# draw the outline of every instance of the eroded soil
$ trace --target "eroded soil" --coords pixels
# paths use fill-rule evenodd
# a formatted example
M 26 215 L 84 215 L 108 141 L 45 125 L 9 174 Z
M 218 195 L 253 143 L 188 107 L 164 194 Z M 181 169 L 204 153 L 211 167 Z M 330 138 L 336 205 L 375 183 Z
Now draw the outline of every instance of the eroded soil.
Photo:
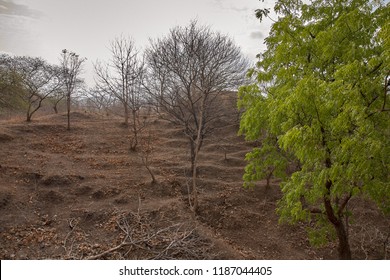
M 245 164 L 244 156 L 254 145 L 237 136 L 237 125 L 232 124 L 216 131 L 206 142 L 201 152 L 199 171 L 199 191 L 200 207 L 198 216 L 194 219 L 188 206 L 186 175 L 189 167 L 188 143 L 180 129 L 167 122 L 149 116 L 149 130 L 151 134 L 153 151 L 150 156 L 150 166 L 159 182 L 152 184 L 150 175 L 142 162 L 141 152 L 129 152 L 130 134 L 129 129 L 123 126 L 120 118 L 103 116 L 84 112 L 74 112 L 72 116 L 72 130 L 66 131 L 66 117 L 62 115 L 43 116 L 30 123 L 18 120 L 0 122 L 0 259 L 231 259 L 337 259 L 336 242 L 321 248 L 314 248 L 309 245 L 304 224 L 292 226 L 279 224 L 275 210 L 277 202 L 281 195 L 277 180 L 273 180 L 268 190 L 262 181 L 253 189 L 243 189 L 242 176 Z M 351 244 L 354 259 L 382 259 L 389 256 L 389 218 L 383 217 L 373 205 L 363 198 L 352 202 L 350 207 L 356 217 L 350 227 Z

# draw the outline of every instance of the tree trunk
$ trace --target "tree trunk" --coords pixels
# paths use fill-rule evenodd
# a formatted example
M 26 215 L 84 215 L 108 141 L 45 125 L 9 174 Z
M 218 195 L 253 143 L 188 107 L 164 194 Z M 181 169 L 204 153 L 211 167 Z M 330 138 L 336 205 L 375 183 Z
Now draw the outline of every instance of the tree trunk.
M 330 196 L 330 190 L 332 186 L 332 183 L 329 179 L 326 183 L 326 188 L 328 192 L 324 197 L 324 203 L 326 214 L 328 219 L 335 229 L 337 234 L 338 240 L 338 247 L 339 259 L 346 260 L 350 260 L 352 257 L 348 238 L 348 234 L 344 225 L 342 217 L 338 217 L 335 213 L 331 203 Z
M 129 113 L 127 103 L 124 103 L 124 116 L 125 114 L 124 119 L 124 123 L 126 127 L 128 127 L 129 121 Z
M 192 176 L 193 174 L 195 162 L 195 143 L 196 139 L 192 138 L 190 138 L 190 155 L 191 167 L 190 171 Z
M 155 184 L 157 181 L 154 174 L 149 165 L 149 161 L 147 151 L 145 154 L 141 156 L 142 160 L 143 163 L 150 175 L 152 179 L 152 184 Z
M 155 177 L 153 172 L 149 166 L 148 163 L 144 166 L 147 168 L 147 169 L 152 179 L 152 182 L 151 183 L 153 184 L 157 182 L 156 178 Z
M 268 169 L 268 173 L 266 177 L 266 190 L 268 191 L 270 188 L 270 181 L 273 175 L 273 173 L 275 169 L 275 167 L 272 167 Z
M 205 103 L 206 99 L 204 95 L 202 95 L 202 101 L 199 114 L 198 129 L 196 137 L 192 146 L 190 148 L 194 150 L 191 153 L 193 157 L 192 160 L 192 205 L 191 209 L 195 215 L 198 210 L 198 205 L 197 184 L 197 165 L 199 152 L 202 145 L 202 141 L 203 141 L 202 137 L 203 123 L 204 111 Z
M 70 95 L 68 92 L 67 99 L 67 130 L 70 130 L 70 118 L 71 102 Z
M 192 196 L 191 203 L 191 209 L 194 214 L 197 212 L 198 208 L 198 204 L 197 185 L 197 162 L 198 152 L 195 153 L 195 158 L 193 163 L 192 178 L 192 183 L 191 198 Z
M 341 219 L 340 222 L 336 225 L 334 225 L 335 228 L 337 233 L 338 241 L 339 241 L 338 248 L 339 258 L 342 260 L 350 260 L 352 259 L 350 247 L 348 239 L 348 235 L 346 231 L 345 227 Z
M 37 101 L 30 102 L 28 107 L 27 116 L 27 122 L 30 122 L 32 119 L 33 114 L 39 110 L 41 108 L 43 100 L 45 99 L 41 98 L 40 98 L 38 102 L 38 103 L 34 109 L 33 104 Z
M 27 112 L 26 116 L 26 120 L 27 122 L 31 122 L 31 116 L 30 112 L 31 110 L 31 103 L 29 103 Z
M 136 150 L 138 143 L 138 133 L 137 116 L 137 112 L 134 110 L 132 110 L 133 125 L 132 129 L 133 133 L 133 137 L 131 145 L 131 150 L 134 151 Z

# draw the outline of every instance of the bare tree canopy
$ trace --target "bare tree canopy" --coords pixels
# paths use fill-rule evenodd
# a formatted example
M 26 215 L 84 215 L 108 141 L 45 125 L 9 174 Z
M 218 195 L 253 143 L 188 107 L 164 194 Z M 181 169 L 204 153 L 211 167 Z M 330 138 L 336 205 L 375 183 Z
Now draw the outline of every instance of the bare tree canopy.
M 151 42 L 151 46 L 146 53 L 148 72 L 146 86 L 151 102 L 168 115 L 168 119 L 176 124 L 184 126 L 186 135 L 194 140 L 201 126 L 201 139 L 212 129 L 212 121 L 217 117 L 216 110 L 216 96 L 224 91 L 237 89 L 242 83 L 248 64 L 242 55 L 240 50 L 230 38 L 217 32 L 211 31 L 208 27 L 200 26 L 194 20 L 188 27 L 177 27 L 171 30 L 168 36 Z M 199 116 L 203 114 L 203 122 L 199 123 Z M 204 109 L 200 108 L 203 101 Z
M 100 110 L 104 110 L 106 112 L 107 116 L 109 112 L 111 107 L 115 105 L 115 97 L 109 94 L 103 90 L 96 86 L 94 87 L 89 89 L 85 91 L 85 96 L 87 104 L 87 106 L 97 110 L 100 111 Z
M 1 59 L 2 68 L 4 68 L 4 73 L 8 73 L 8 78 L 14 81 L 9 80 L 8 84 L 11 85 L 19 81 L 19 90 L 15 91 L 15 94 L 19 96 L 27 105 L 26 121 L 31 121 L 32 115 L 40 109 L 44 100 L 61 87 L 60 71 L 58 67 L 48 63 L 43 59 L 38 57 L 18 56 L 12 57 L 3 55 Z
M 67 114 L 68 124 L 67 129 L 70 130 L 70 117 L 71 97 L 74 92 L 79 85 L 83 82 L 79 77 L 81 73 L 82 69 L 82 64 L 85 62 L 86 58 L 81 58 L 75 53 L 64 49 L 61 54 L 60 63 L 61 66 L 62 80 L 64 84 L 65 91 L 67 104 Z
M 196 197 L 195 185 L 197 156 L 203 143 L 204 138 L 215 128 L 215 120 L 219 118 L 218 96 L 225 91 L 235 89 L 242 84 L 248 64 L 240 50 L 230 38 L 205 26 L 199 26 L 196 21 L 192 21 L 187 27 L 174 27 L 167 36 L 151 42 L 151 46 L 146 53 L 146 58 L 148 69 L 147 79 L 144 85 L 152 102 L 164 118 L 182 127 L 185 134 L 190 139 L 191 163 L 191 168 L 193 175 L 193 193 Z M 194 207 L 197 204 L 195 196 Z
M 129 114 L 129 109 L 138 109 L 140 106 L 140 97 L 137 91 L 135 93 L 135 86 L 137 82 L 142 74 L 143 65 L 142 62 L 138 57 L 138 52 L 133 41 L 130 39 L 122 37 L 118 37 L 112 41 L 110 50 L 111 54 L 111 59 L 108 63 L 103 63 L 99 61 L 95 63 L 96 80 L 97 88 L 100 92 L 108 94 L 121 102 L 124 107 L 124 111 L 125 123 L 128 124 Z
M 143 103 L 144 96 L 141 85 L 144 74 L 144 65 L 143 60 L 139 58 L 139 54 L 132 39 L 122 37 L 118 37 L 112 41 L 110 50 L 111 54 L 111 61 L 105 63 L 97 62 L 95 66 L 97 90 L 102 94 L 107 94 L 120 102 L 124 109 L 124 122 L 126 126 L 129 126 L 129 119 L 130 113 L 132 118 L 131 120 L 132 136 L 131 150 L 135 150 L 138 143 L 138 133 L 141 128 L 139 121 L 139 111 Z

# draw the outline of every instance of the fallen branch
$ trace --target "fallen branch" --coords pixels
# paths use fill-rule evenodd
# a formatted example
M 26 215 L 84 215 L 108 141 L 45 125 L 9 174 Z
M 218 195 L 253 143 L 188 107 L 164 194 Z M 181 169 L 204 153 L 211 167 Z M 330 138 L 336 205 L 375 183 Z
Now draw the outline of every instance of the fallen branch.
M 115 247 L 109 249 L 99 254 L 91 256 L 85 259 L 88 260 L 96 260 L 101 258 L 113 252 L 117 251 L 126 246 L 131 245 L 131 243 L 127 243 L 126 240 L 122 240 L 124 241 L 119 245 Z
M 122 234 L 122 240 L 119 245 L 110 248 L 100 253 L 84 258 L 87 260 L 94 260 L 104 258 L 110 254 L 120 251 L 125 247 L 129 247 L 125 255 L 131 252 L 138 253 L 137 258 L 152 259 L 208 259 L 210 255 L 205 255 L 211 247 L 208 241 L 203 239 L 197 235 L 193 226 L 187 223 L 177 223 L 158 229 L 152 227 L 155 223 L 150 223 L 146 214 L 142 215 L 139 213 L 129 213 L 126 217 L 122 217 L 116 222 Z

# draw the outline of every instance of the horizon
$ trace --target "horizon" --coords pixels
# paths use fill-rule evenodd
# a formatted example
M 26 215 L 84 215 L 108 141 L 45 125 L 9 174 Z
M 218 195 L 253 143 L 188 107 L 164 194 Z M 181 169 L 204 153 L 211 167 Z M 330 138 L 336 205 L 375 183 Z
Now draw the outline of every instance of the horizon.
M 232 0 L 223 1 L 219 0 L 189 0 L 185 1 L 169 0 L 162 2 L 150 0 L 140 2 L 134 1 L 115 0 L 110 2 L 87 0 L 80 3 L 75 0 L 71 0 L 66 2 L 45 0 L 0 0 L 0 20 L 3 24 L 0 28 L 0 52 L 6 53 L 18 56 L 27 56 L 40 57 L 53 64 L 58 64 L 62 49 L 68 49 L 87 59 L 82 76 L 90 87 L 94 84 L 94 70 L 93 65 L 97 60 L 105 62 L 110 59 L 109 46 L 111 41 L 120 36 L 132 38 L 137 49 L 141 52 L 148 47 L 150 41 L 166 35 L 174 27 L 188 25 L 191 20 L 197 20 L 200 25 L 209 26 L 212 30 L 229 36 L 240 48 L 243 54 L 253 65 L 256 61 L 256 55 L 266 48 L 263 41 L 268 33 L 270 26 L 270 21 L 261 23 L 256 19 L 254 10 L 261 7 L 267 7 L 272 8 L 275 1 L 269 0 L 263 3 L 256 0 L 243 0 L 239 2 Z M 103 16 L 110 20 L 102 20 Z

